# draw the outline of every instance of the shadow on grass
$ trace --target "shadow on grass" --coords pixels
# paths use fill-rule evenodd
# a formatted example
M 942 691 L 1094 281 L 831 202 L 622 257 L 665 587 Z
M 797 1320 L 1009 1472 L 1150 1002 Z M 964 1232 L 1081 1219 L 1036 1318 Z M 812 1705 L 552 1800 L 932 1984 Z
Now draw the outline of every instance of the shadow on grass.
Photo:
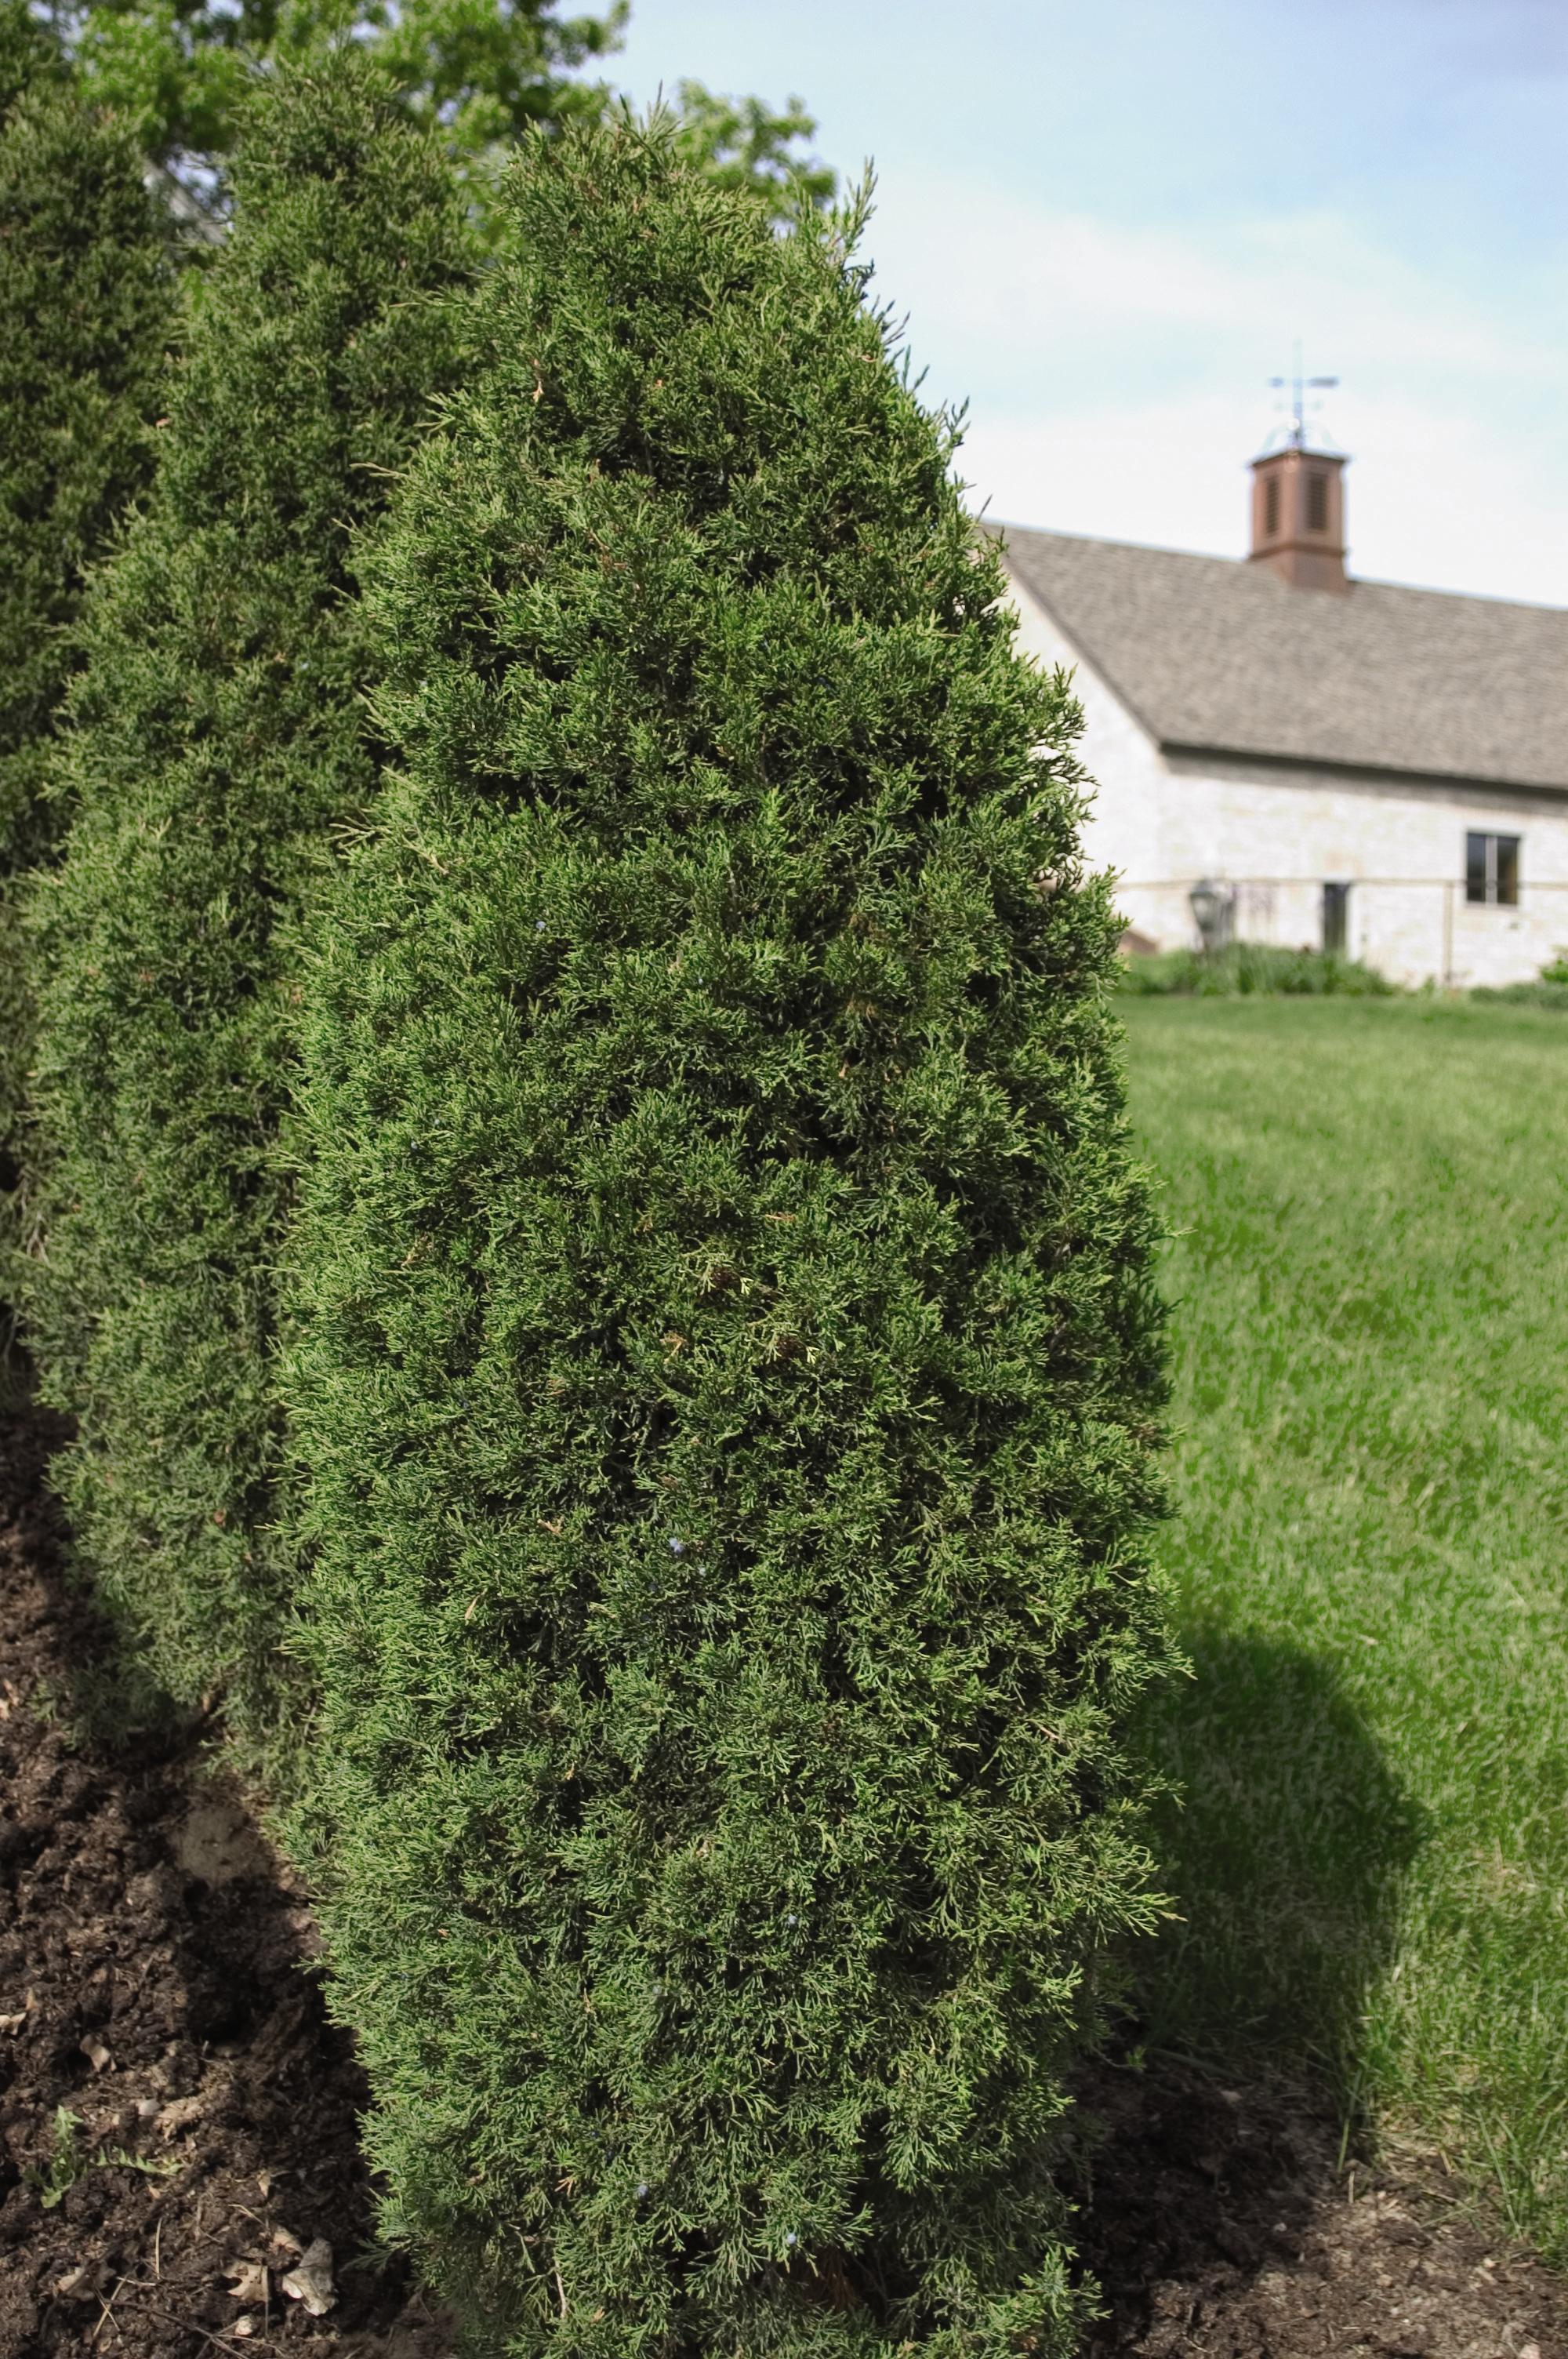
M 1352 2322 L 1336 2321 L 1346 2340 L 1325 2343 L 1321 2308 L 1324 2241 L 1344 2247 L 1341 2168 L 1361 2149 L 1362 2029 L 1369 1995 L 1392 1965 L 1405 1875 L 1423 1838 L 1422 1817 L 1403 1794 L 1337 1669 L 1300 1647 L 1198 1624 L 1181 1632 L 1195 1674 L 1158 1697 L 1146 1733 L 1156 1767 L 1176 1787 L 1153 1829 L 1160 1872 L 1178 1915 L 1134 1963 L 1133 2016 L 1117 2045 L 1081 2077 L 1075 2245 L 1103 2295 L 1105 2314 L 1087 2346 L 1096 2359 L 1132 2351 L 1191 2348 L 1187 2328 L 1202 2318 L 1204 2349 L 1283 2354 L 1350 2346 Z M 1317 2292 L 1279 2305 L 1258 2291 L 1260 2277 L 1306 2269 Z M 1368 2257 L 1357 2246 L 1349 2281 Z
M 1240 2073 L 1316 2082 L 1347 2125 L 1359 2110 L 1361 2030 L 1368 1995 L 1391 1964 L 1404 1876 L 1424 1837 L 1424 1814 L 1401 1791 L 1336 1668 L 1300 1647 L 1200 1625 L 1183 1633 L 1195 1676 L 1161 1698 L 1149 1732 L 1156 1762 L 1181 1794 L 1161 1812 L 1156 1849 L 1180 1920 L 1170 1923 L 1138 1973 L 1140 2011 L 1149 2046 Z

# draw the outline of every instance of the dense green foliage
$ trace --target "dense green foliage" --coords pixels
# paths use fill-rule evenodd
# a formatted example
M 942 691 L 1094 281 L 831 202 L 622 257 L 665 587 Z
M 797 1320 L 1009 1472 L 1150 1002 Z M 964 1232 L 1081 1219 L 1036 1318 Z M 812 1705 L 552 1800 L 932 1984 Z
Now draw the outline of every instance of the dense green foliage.
M 1184 995 L 1227 997 L 1250 995 L 1387 996 L 1395 987 L 1374 969 L 1339 953 L 1237 941 L 1210 953 L 1187 950 L 1129 957 L 1120 975 L 1121 989 L 1138 996 Z
M 256 61 L 305 65 L 346 32 L 378 64 L 415 120 L 437 129 L 460 171 L 475 213 L 496 230 L 492 200 L 495 171 L 516 139 L 531 127 L 600 116 L 611 97 L 606 84 L 580 79 L 582 68 L 619 48 L 627 15 L 626 0 L 612 0 L 601 15 L 560 16 L 558 0 L 90 0 L 90 5 L 61 12 L 72 49 L 94 94 L 117 110 L 168 175 L 180 212 L 198 220 L 221 214 L 227 196 L 226 162 Z M 775 111 L 760 99 L 719 97 L 696 82 L 682 81 L 676 96 L 683 154 L 729 184 L 749 186 L 782 212 L 801 194 L 821 203 L 832 194 L 834 174 L 796 151 L 816 126 L 798 97 Z
M 1383 1001 L 1151 1002 L 1126 1009 L 1138 1136 L 1167 1174 L 1178 1512 L 1163 1548 L 1178 1586 L 1179 1628 L 1197 1674 L 1156 1700 L 1157 1752 L 1185 1793 L 1161 1830 L 1177 1908 L 1140 1977 L 1152 2041 L 1207 2058 L 1225 2077 L 1315 2072 L 1390 2144 L 1443 2155 L 1510 2225 L 1562 2266 L 1568 2256 L 1568 1976 L 1563 1975 L 1563 1893 L 1568 1890 L 1568 1614 L 1564 1614 L 1563 1533 L 1568 1522 L 1568 1306 L 1561 1278 L 1568 1220 L 1568 1028 L 1535 1008 L 1412 996 Z
M 1555 1012 L 1568 1012 L 1568 983 L 1543 979 L 1500 986 L 1476 986 L 1470 995 L 1480 1002 L 1493 1001 L 1547 1009 Z
M 0 119 L 5 116 L 23 94 L 59 86 L 65 76 L 65 60 L 61 46 L 49 27 L 35 16 L 27 0 L 0 0 Z
M 1094 2013 L 1106 1950 L 1153 1911 L 1123 1727 L 1166 1643 L 1146 1556 L 1161 1382 L 1148 1203 L 1123 1133 L 1109 892 L 1075 864 L 1080 800 L 1068 690 L 1017 656 L 995 554 L 977 548 L 947 471 L 952 436 L 903 382 L 841 220 L 776 237 L 762 207 L 679 164 L 672 136 L 619 128 L 533 146 L 510 188 L 517 234 L 486 295 L 492 365 L 416 460 L 370 590 L 391 671 L 377 707 L 404 762 L 340 880 L 308 985 L 297 1415 L 319 1558 L 303 1637 L 324 1698 L 319 1751 L 338 1835 L 324 1914 L 340 2009 L 361 2038 L 393 2208 L 498 2349 L 579 2354 L 1057 2351 L 1075 2332 L 1052 2167 L 1066 2064 Z
M 1492 1000 L 1546 1008 L 1558 1012 L 1568 1012 L 1568 954 L 1560 953 L 1544 966 L 1536 980 L 1501 986 L 1476 986 L 1471 996 L 1481 1001 Z
M 64 858 L 38 896 L 44 979 L 38 1093 L 49 1158 L 43 1200 L 47 1250 L 35 1273 L 34 1327 L 49 1397 L 77 1414 L 79 1437 L 57 1464 L 81 1559 L 145 1646 L 147 1668 L 173 1696 L 189 1701 L 225 1683 L 246 1710 L 265 1696 L 288 1557 L 274 1490 L 281 1449 L 274 1359 L 274 1267 L 289 1188 L 277 1125 L 287 1102 L 297 926 L 332 858 L 332 831 L 362 809 L 378 779 L 359 703 L 367 657 L 350 571 L 351 530 L 376 512 L 454 355 L 456 305 L 438 299 L 468 273 L 468 239 L 445 160 L 399 116 L 373 70 L 346 54 L 306 76 L 276 75 L 257 94 L 236 227 L 205 282 L 172 389 L 156 489 L 85 614 L 86 667 L 74 688 L 61 759 L 77 807 Z
M 445 132 L 460 153 L 472 153 L 540 121 L 552 122 L 602 103 L 602 91 L 572 78 L 585 62 L 615 48 L 625 16 L 624 0 L 600 16 L 561 16 L 557 0 L 93 0 L 67 16 L 70 40 L 90 86 L 129 119 L 147 153 L 164 165 L 227 157 L 245 115 L 255 62 L 307 65 L 344 37 L 374 60 L 406 105 Z
M 171 310 L 171 282 L 161 224 L 142 184 L 139 157 L 122 128 L 80 100 L 45 35 L 14 0 L 0 10 L 0 1330 L 7 1329 L 26 1221 L 24 1119 L 33 1020 L 19 906 L 28 871 L 48 854 L 58 823 L 45 794 L 54 718 L 73 660 L 71 635 L 87 566 L 103 552 L 116 519 L 150 474 L 154 406 Z
M 708 172 L 729 188 L 747 188 L 767 199 L 782 215 L 790 213 L 802 200 L 823 206 L 836 194 L 836 174 L 818 160 L 804 158 L 795 152 L 795 144 L 813 137 L 817 125 L 799 96 L 791 96 L 781 112 L 756 97 L 738 99 L 710 92 L 701 82 L 686 78 L 676 87 L 678 115 L 677 148 L 687 161 Z

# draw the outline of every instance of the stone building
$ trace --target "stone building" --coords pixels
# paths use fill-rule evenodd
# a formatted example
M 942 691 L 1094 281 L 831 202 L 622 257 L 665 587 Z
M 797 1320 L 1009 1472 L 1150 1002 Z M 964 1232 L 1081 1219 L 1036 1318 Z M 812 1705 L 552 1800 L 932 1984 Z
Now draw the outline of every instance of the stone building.
M 1297 439 L 1252 462 L 1251 557 L 1234 560 L 1007 527 L 1000 531 L 1025 647 L 1044 663 L 1071 667 L 1086 719 L 1083 756 L 1098 789 L 1085 847 L 1094 864 L 1115 868 L 1133 950 L 1196 943 L 1192 891 L 1202 881 L 1220 886 L 1221 925 L 1237 939 L 1344 949 L 1401 983 L 1496 984 L 1530 978 L 1568 945 L 1568 611 L 1359 581 L 1346 573 L 1344 459 Z

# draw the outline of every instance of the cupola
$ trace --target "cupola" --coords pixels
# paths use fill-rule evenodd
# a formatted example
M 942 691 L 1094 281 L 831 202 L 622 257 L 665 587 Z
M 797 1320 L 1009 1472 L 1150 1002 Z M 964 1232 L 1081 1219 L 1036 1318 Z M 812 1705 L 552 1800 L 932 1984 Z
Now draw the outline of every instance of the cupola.
M 1304 401 L 1306 387 L 1333 385 L 1334 378 L 1302 379 L 1297 366 L 1291 428 L 1283 446 L 1268 450 L 1251 462 L 1252 490 L 1250 559 L 1268 564 L 1294 587 L 1343 592 L 1350 587 L 1345 567 L 1344 454 L 1309 446 Z

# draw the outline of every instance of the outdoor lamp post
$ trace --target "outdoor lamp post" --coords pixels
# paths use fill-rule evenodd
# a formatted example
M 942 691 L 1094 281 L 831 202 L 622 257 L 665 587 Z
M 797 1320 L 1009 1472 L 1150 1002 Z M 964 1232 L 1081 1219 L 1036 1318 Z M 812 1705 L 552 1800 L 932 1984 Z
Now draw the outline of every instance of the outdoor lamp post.
M 1211 953 L 1220 947 L 1225 937 L 1231 897 L 1226 889 L 1206 877 L 1194 886 L 1189 896 L 1190 904 L 1199 932 L 1204 953 Z

